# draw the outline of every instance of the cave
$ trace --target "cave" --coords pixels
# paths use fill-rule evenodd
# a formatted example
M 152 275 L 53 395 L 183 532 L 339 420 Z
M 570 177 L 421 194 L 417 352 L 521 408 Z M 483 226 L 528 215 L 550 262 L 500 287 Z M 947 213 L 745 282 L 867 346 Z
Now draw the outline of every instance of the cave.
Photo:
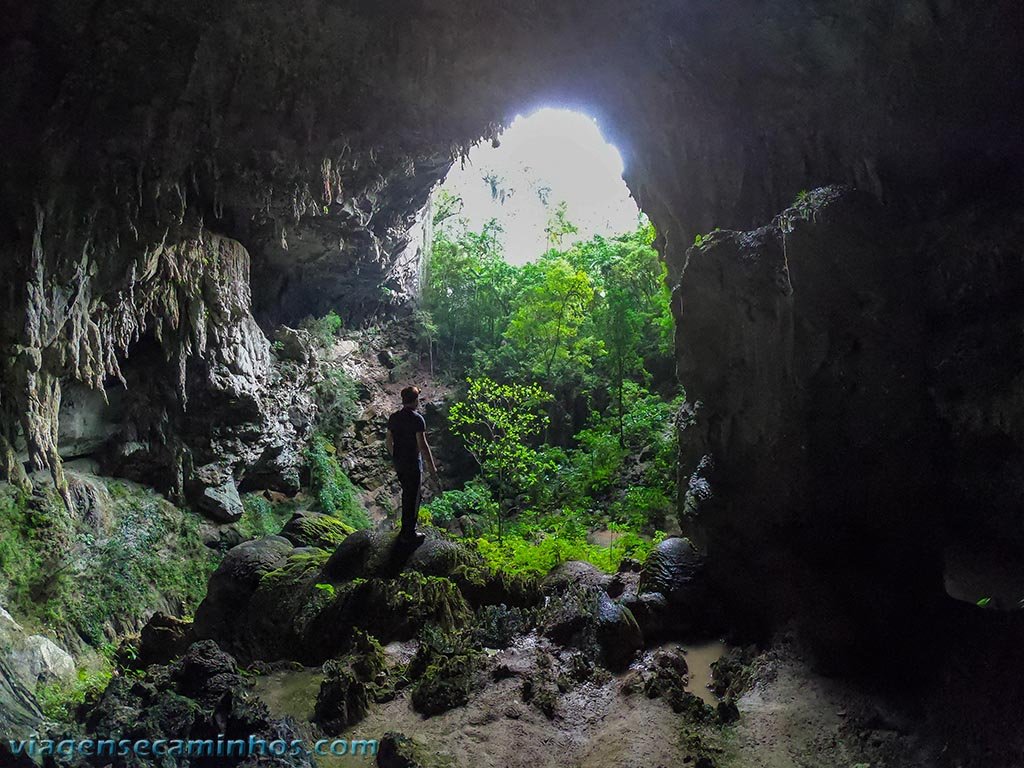
M 679 497 L 691 513 L 687 535 L 704 554 L 715 622 L 746 643 L 767 643 L 782 627 L 793 627 L 816 670 L 879 688 L 908 707 L 943 756 L 937 763 L 890 760 L 892 765 L 1024 765 L 1019 560 L 1024 542 L 1021 397 L 1024 192 L 1024 9 L 1010 0 L 980 6 L 955 0 L 837 3 L 830 0 L 567 2 L 278 0 L 241 3 L 51 2 L 9 8 L 0 39 L 3 233 L 0 245 L 0 478 L 25 489 L 49 483 L 74 505 L 62 460 L 95 455 L 105 473 L 148 483 L 180 503 L 233 518 L 240 485 L 292 494 L 301 484 L 311 385 L 300 371 L 285 381 L 275 371 L 272 344 L 291 350 L 289 328 L 335 308 L 351 328 L 410 315 L 418 299 L 431 190 L 480 141 L 496 141 L 515 115 L 553 104 L 591 114 L 622 155 L 628 189 L 656 228 L 672 294 L 677 376 L 689 402 L 679 421 Z

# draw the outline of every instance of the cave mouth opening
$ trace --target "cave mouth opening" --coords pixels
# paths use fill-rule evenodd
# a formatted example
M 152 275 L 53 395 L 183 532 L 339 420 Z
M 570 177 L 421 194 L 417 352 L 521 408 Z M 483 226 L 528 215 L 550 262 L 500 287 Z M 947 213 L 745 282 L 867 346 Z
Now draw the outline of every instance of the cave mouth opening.
M 483 232 L 486 226 L 494 233 L 506 261 L 517 266 L 535 259 L 552 247 L 561 248 L 599 236 L 610 237 L 631 232 L 647 222 L 623 179 L 624 165 L 619 149 L 604 138 L 596 119 L 581 110 L 548 106 L 519 113 L 497 139 L 474 146 L 462 163 L 456 163 L 434 193 L 435 219 L 445 232 Z

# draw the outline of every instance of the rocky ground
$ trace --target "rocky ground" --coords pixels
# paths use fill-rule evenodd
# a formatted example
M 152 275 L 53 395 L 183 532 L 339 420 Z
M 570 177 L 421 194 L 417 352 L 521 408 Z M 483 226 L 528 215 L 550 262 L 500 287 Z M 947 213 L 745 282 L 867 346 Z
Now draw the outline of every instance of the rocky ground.
M 783 635 L 766 651 L 734 648 L 712 663 L 707 646 L 680 643 L 688 631 L 672 617 L 690 612 L 705 615 L 702 564 L 683 539 L 668 539 L 642 564 L 629 561 L 612 577 L 584 563 L 567 562 L 539 582 L 490 574 L 473 551 L 435 529 L 416 551 L 403 550 L 388 531 L 349 531 L 328 516 L 298 511 L 280 535 L 246 542 L 229 551 L 213 576 L 194 623 L 158 614 L 149 622 L 101 698 L 77 710 L 78 724 L 62 726 L 61 736 L 118 738 L 244 738 L 380 739 L 379 766 L 655 768 L 798 768 L 824 766 L 915 768 L 936 764 L 908 719 L 875 693 L 812 674 L 795 642 Z M 315 764 L 306 757 L 286 760 L 192 760 L 193 768 L 269 766 L 306 768 Z M 368 764 L 366 756 L 317 760 L 321 768 Z M 75 768 L 98 764 L 71 761 Z

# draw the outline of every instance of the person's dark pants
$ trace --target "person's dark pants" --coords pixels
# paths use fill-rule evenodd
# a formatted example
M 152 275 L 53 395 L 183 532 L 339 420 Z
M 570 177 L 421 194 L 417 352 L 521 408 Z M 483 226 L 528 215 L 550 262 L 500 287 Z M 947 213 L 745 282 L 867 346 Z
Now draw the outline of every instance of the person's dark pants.
M 421 471 L 418 465 L 411 466 L 396 466 L 396 470 L 402 490 L 402 522 L 400 536 L 407 539 L 413 537 L 418 519 L 418 513 L 421 491 Z

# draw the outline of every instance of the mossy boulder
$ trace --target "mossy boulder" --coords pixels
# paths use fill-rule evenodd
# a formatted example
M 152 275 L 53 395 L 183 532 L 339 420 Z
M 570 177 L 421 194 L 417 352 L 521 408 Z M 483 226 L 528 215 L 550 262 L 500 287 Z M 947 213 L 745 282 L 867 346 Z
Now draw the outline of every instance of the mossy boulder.
M 462 654 L 443 658 L 427 667 L 423 675 L 413 686 L 411 698 L 414 710 L 427 716 L 439 714 L 467 703 L 475 681 L 477 668 L 473 657 L 467 654 Z
M 591 587 L 569 587 L 561 595 L 548 601 L 539 613 L 538 620 L 542 633 L 551 640 L 563 646 L 570 647 L 594 646 L 596 639 L 594 632 L 600 599 L 603 594 L 599 589 Z
M 602 590 L 606 590 L 613 577 L 601 570 L 596 566 L 585 561 L 571 560 L 556 565 L 541 582 L 541 589 L 546 594 L 560 594 L 564 592 L 570 587 L 591 587 Z
M 338 518 L 330 515 L 305 511 L 295 513 L 286 524 L 280 534 L 284 538 L 288 539 L 297 547 L 313 547 L 333 552 L 355 529 Z
M 415 571 L 425 575 L 450 577 L 460 567 L 483 568 L 483 560 L 475 550 L 464 544 L 448 538 L 438 529 L 428 527 L 424 529 L 426 538 L 420 545 L 413 548 L 398 540 L 396 533 L 367 530 L 357 531 L 348 536 L 335 549 L 325 568 L 325 574 L 333 580 L 338 581 L 356 578 L 393 577 L 404 571 Z
M 358 531 L 348 536 L 336 548 L 325 566 L 325 575 L 336 582 L 356 578 L 369 578 L 375 576 L 393 576 L 400 572 L 411 552 L 397 540 L 397 533 L 376 531 L 367 529 Z
M 267 708 L 252 692 L 238 671 L 236 661 L 210 640 L 193 644 L 179 661 L 169 667 L 149 666 L 143 679 L 130 675 L 116 676 L 84 719 L 84 732 L 77 735 L 118 740 L 153 739 L 155 734 L 185 741 L 215 738 L 218 734 L 229 740 L 246 740 L 251 736 L 268 742 L 277 739 L 290 741 L 301 737 L 292 720 L 272 720 Z M 288 764 L 294 768 L 313 768 L 308 757 L 300 756 Z M 148 764 L 145 760 L 125 762 L 126 766 Z
M 406 672 L 409 679 L 414 681 L 412 689 L 411 700 L 414 710 L 428 716 L 435 715 L 467 703 L 470 694 L 476 685 L 480 668 L 481 650 L 475 643 L 470 633 L 462 632 L 445 632 L 429 626 L 420 633 L 420 645 Z
M 153 664 L 164 664 L 183 654 L 191 643 L 193 627 L 192 622 L 162 613 L 157 611 L 149 620 L 141 631 L 137 654 L 134 659 L 127 660 L 132 668 L 141 669 Z
M 456 569 L 462 566 L 479 568 L 483 566 L 483 560 L 479 553 L 465 545 L 437 534 L 434 529 L 427 528 L 427 538 L 411 554 L 405 567 L 427 575 L 438 576 L 451 576 Z
M 365 579 L 359 578 L 334 584 L 335 594 L 319 613 L 303 626 L 301 646 L 309 662 L 329 658 L 346 649 L 353 629 L 360 629 L 386 642 L 411 639 L 424 627 L 428 625 L 450 630 L 465 626 L 471 621 L 472 613 L 456 586 L 446 578 L 429 576 L 413 571 L 401 573 L 394 579 L 375 578 Z
M 333 588 L 318 588 L 322 567 L 329 557 L 329 551 L 314 548 L 298 548 L 291 551 L 281 566 L 264 574 L 249 601 L 230 648 L 243 658 L 269 661 L 286 658 L 303 658 L 300 653 L 309 626 L 334 599 Z
M 194 623 L 195 637 L 202 639 L 216 639 L 229 642 L 233 640 L 241 618 L 253 594 L 259 586 L 264 575 L 283 566 L 294 545 L 286 539 L 276 536 L 243 543 L 229 551 L 209 580 L 207 595 L 197 609 Z
M 330 733 L 338 733 L 345 728 L 358 722 L 366 715 L 370 701 L 384 701 L 394 697 L 394 681 L 389 679 L 387 661 L 383 648 L 375 638 L 357 629 L 353 634 L 350 650 L 343 657 L 327 661 L 323 666 L 325 677 L 318 694 L 313 719 Z
M 502 605 L 521 608 L 527 608 L 538 605 L 543 597 L 538 580 L 533 577 L 492 570 L 485 565 L 465 563 L 456 567 L 451 574 L 451 578 L 470 604 L 476 607 L 488 605 Z
M 362 720 L 368 711 L 369 697 L 365 682 L 359 679 L 349 664 L 339 660 L 332 660 L 324 664 L 325 677 L 317 697 L 314 713 L 314 719 L 329 734 L 338 734 L 344 729 Z
M 614 601 L 596 585 L 567 586 L 561 594 L 553 596 L 538 613 L 538 624 L 542 633 L 551 640 L 567 648 L 577 648 L 600 657 L 605 666 L 614 671 L 625 668 L 644 644 L 643 634 L 630 609 Z
M 494 649 L 508 648 L 514 641 L 516 637 L 526 634 L 533 626 L 535 622 L 534 611 L 499 604 L 482 606 L 477 610 L 473 630 L 474 637 L 482 646 Z

